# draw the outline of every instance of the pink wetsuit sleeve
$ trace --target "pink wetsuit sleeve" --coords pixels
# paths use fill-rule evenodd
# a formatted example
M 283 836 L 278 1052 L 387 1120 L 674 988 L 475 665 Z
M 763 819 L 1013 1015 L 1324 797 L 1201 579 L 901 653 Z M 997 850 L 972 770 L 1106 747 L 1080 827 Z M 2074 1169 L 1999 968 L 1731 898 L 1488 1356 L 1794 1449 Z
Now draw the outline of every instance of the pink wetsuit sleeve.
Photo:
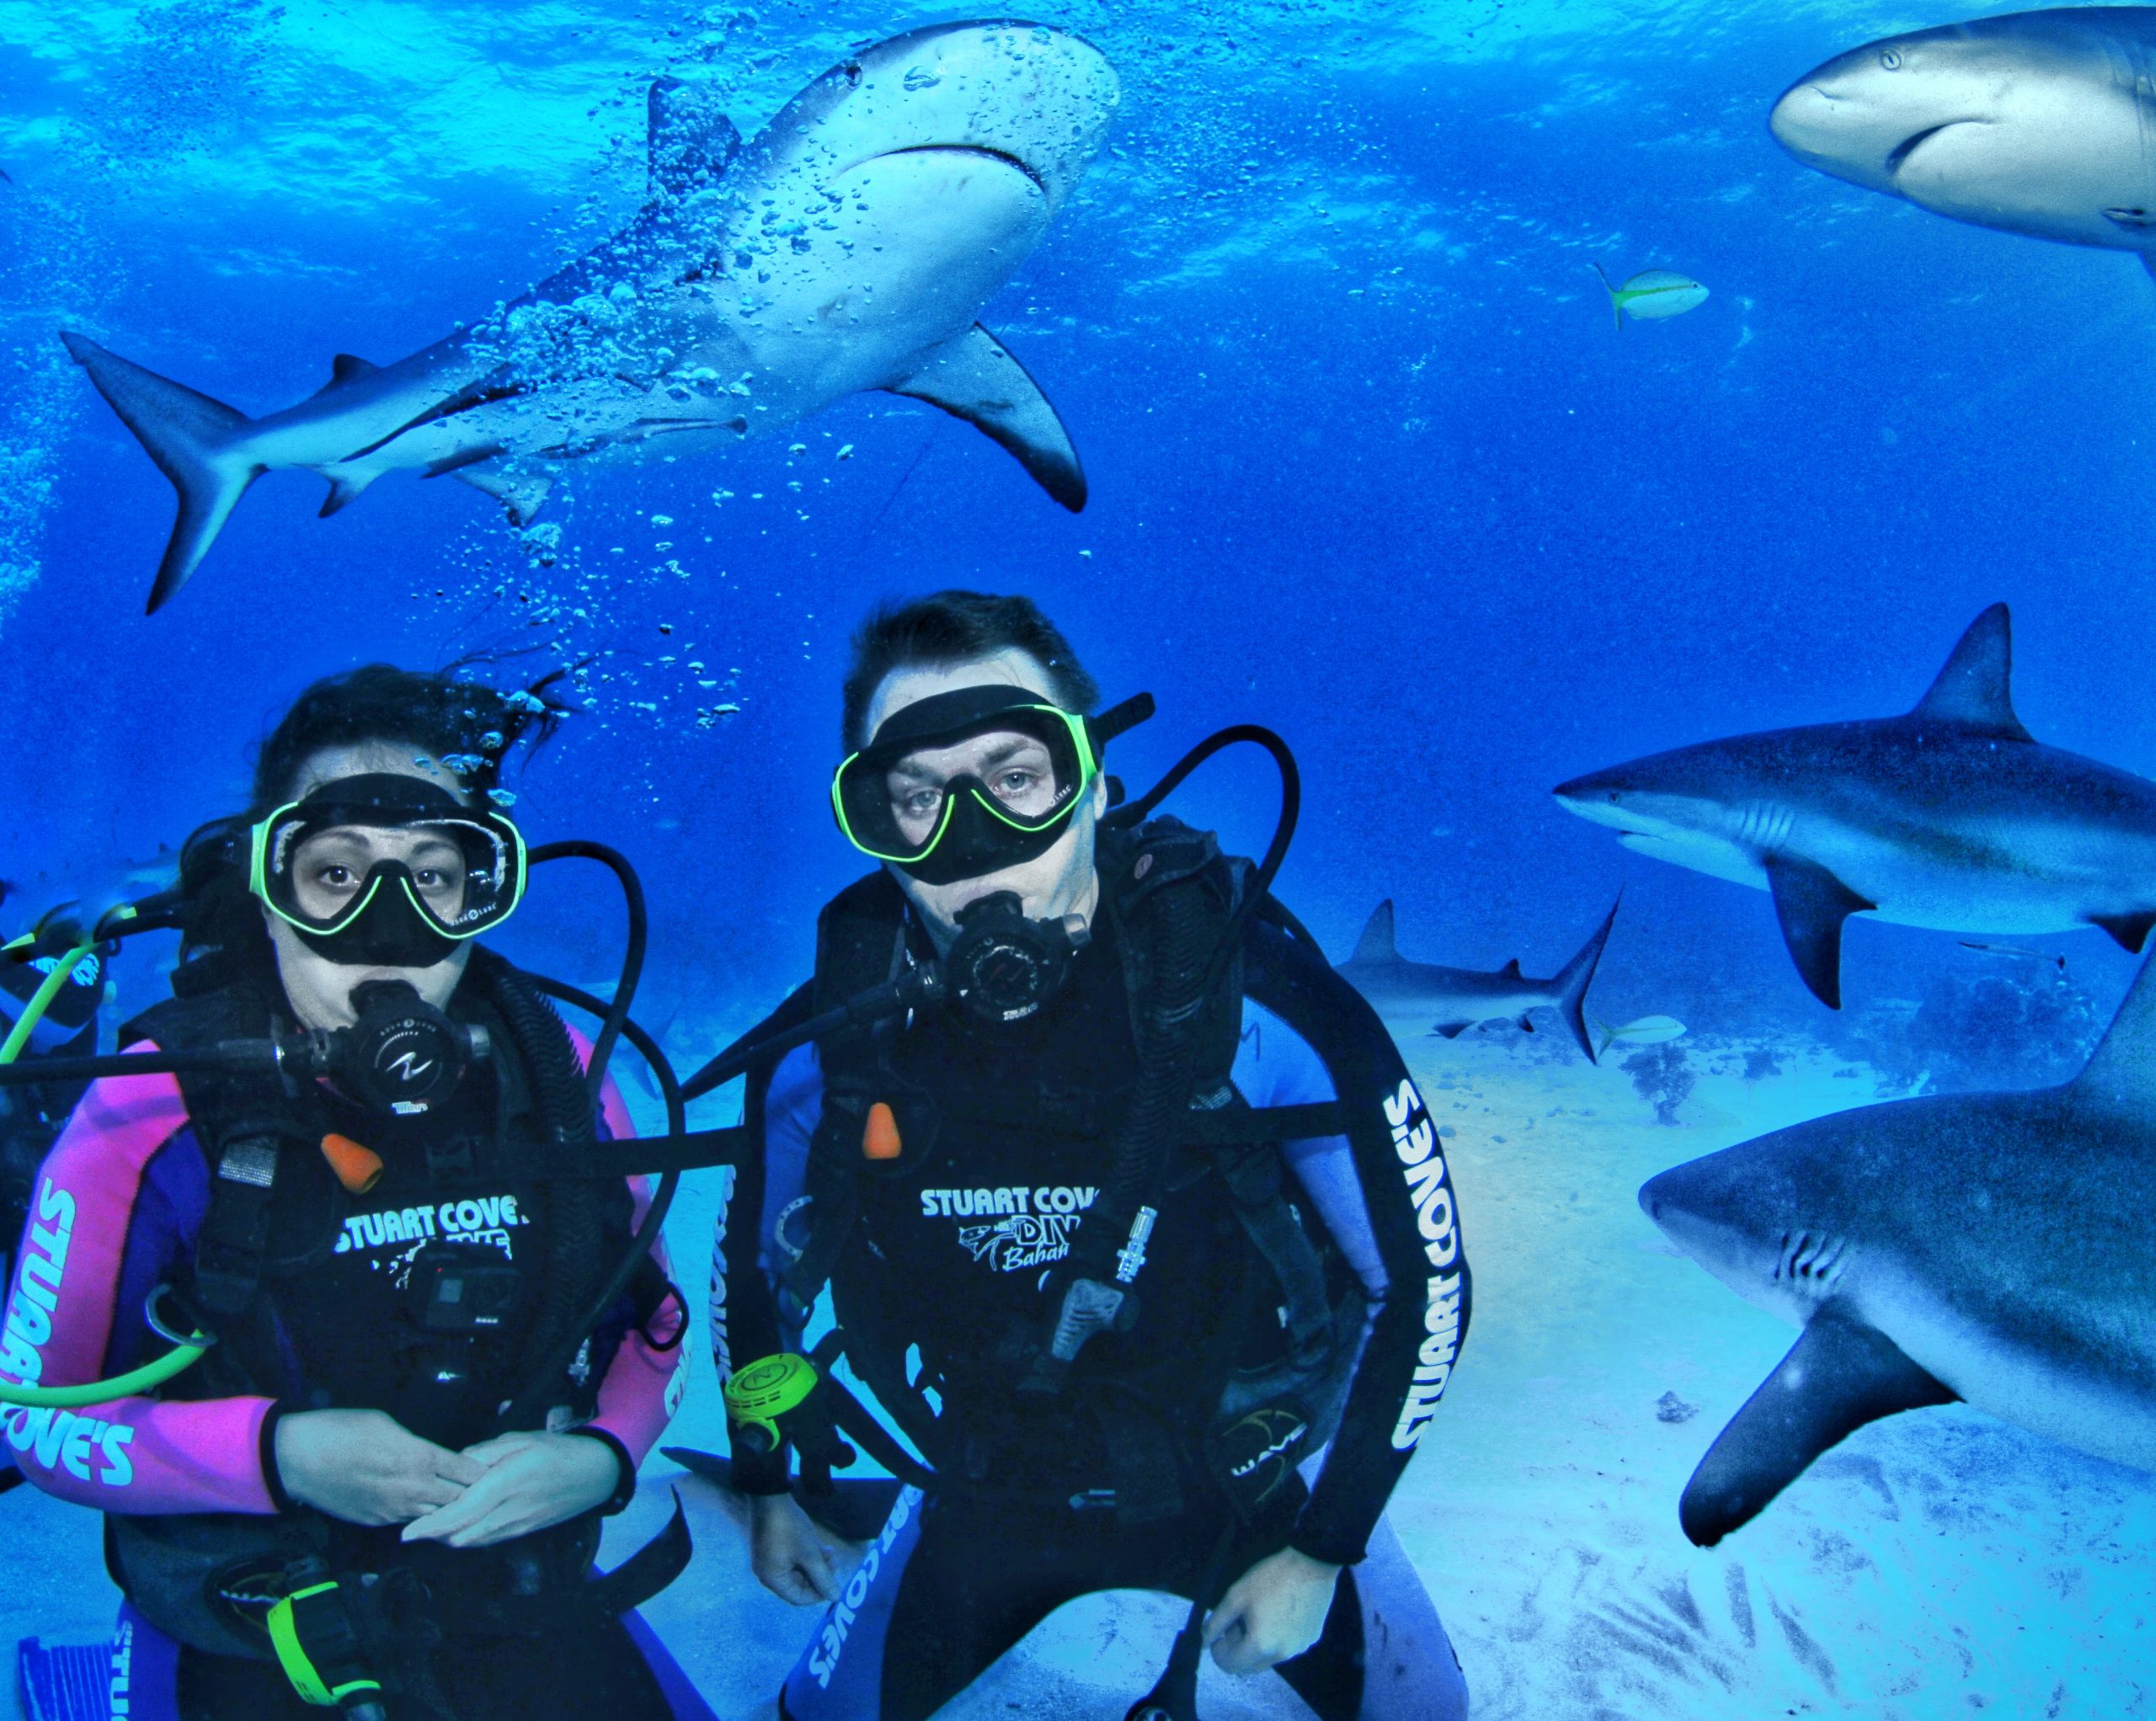
M 687 1317 L 678 1297 L 670 1294 L 650 1321 L 650 1331 L 666 1348 L 654 1345 L 642 1329 L 632 1329 L 621 1340 L 602 1382 L 592 1425 L 616 1438 L 639 1466 L 677 1409 L 686 1380 L 686 1350 L 679 1340 Z M 637 1134 L 619 1090 L 610 1075 L 602 1085 L 601 1113 L 611 1139 L 625 1140 Z M 632 1225 L 640 1225 L 649 1207 L 652 1192 L 648 1179 L 634 1175 L 627 1180 L 633 1199 Z M 670 1265 L 662 1237 L 654 1240 L 651 1252 L 670 1280 Z M 590 1043 L 572 1030 L 580 1062 L 589 1059 Z
M 92 1085 L 40 1169 L 0 1344 L 0 1374 L 15 1383 L 58 1386 L 88 1383 L 103 1376 L 130 1234 L 147 1193 L 149 1162 L 187 1122 L 184 1101 L 171 1075 L 147 1074 L 103 1080 Z M 261 1470 L 262 1425 L 273 1402 L 263 1397 L 173 1402 L 136 1395 L 74 1410 L 6 1407 L 0 1423 L 24 1476 L 49 1494 L 108 1511 L 131 1513 L 223 1511 L 268 1514 L 276 1510 Z

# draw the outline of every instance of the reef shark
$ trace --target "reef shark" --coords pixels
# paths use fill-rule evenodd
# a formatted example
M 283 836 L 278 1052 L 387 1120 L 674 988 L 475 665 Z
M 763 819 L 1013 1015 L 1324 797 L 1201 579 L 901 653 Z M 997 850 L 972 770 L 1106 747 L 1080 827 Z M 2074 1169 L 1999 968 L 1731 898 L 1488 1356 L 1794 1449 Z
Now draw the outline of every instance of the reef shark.
M 1861 1425 L 1898 1411 L 1957 1400 L 2079 1450 L 2143 1469 L 2156 1469 L 2156 1250 L 2150 1248 L 2146 1217 L 2156 1200 L 2156 978 L 2145 965 L 2089 1065 L 2068 1085 L 2032 1091 L 1919 1098 L 1848 1111 L 1774 1132 L 1662 1173 L 1640 1191 L 1641 1208 L 1684 1252 L 1746 1299 L 1803 1329 L 1796 1345 L 1717 1437 L 1683 1493 L 1679 1521 L 1693 1543 L 1710 1546 L 1757 1514 L 1818 1456 Z
M 706 92 L 668 77 L 649 90 L 649 201 L 627 227 L 519 298 L 412 356 L 383 367 L 339 354 L 328 385 L 300 403 L 254 419 L 114 354 L 75 333 L 61 339 L 179 491 L 179 514 L 147 606 L 154 612 L 191 576 L 247 488 L 265 471 L 305 468 L 328 480 L 327 516 L 391 470 L 453 474 L 500 498 L 519 525 L 531 519 L 563 463 L 714 453 L 773 434 L 852 392 L 883 389 L 922 400 L 970 421 L 1013 454 L 1056 501 L 1075 512 L 1087 496 L 1080 461 L 1059 416 L 1017 360 L 975 317 L 1038 243 L 1100 146 L 1119 99 L 1117 77 L 1097 50 L 1068 32 L 1022 22 L 994 20 L 925 27 L 864 49 L 810 83 L 747 146 Z
M 1659 859 L 1771 892 L 1787 946 L 1806 983 L 1825 1004 L 1839 1008 L 1841 930 L 1849 915 L 1866 913 L 1899 924 L 1979 934 L 2046 934 L 2095 925 L 2137 953 L 2156 920 L 2156 782 L 2033 740 L 2011 707 L 2009 614 L 2001 603 L 1976 618 L 1921 701 L 1906 716 L 1769 732 L 1678 749 L 1574 780 L 1554 791 L 1568 811 L 1619 830 L 1625 845 Z
M 1378 1010 L 1431 1019 L 1434 1031 L 1451 1038 L 1482 1022 L 1505 1019 L 1532 1032 L 1529 1012 L 1542 1006 L 1556 1009 L 1589 1062 L 1599 1062 L 1582 1004 L 1617 913 L 1615 904 L 1593 935 L 1556 977 L 1545 980 L 1526 977 L 1516 958 L 1492 973 L 1406 961 L 1396 948 L 1394 903 L 1387 898 L 1373 913 L 1350 959 L 1336 969 Z
M 1958 220 L 2058 242 L 2137 252 L 2154 274 L 2156 268 L 2156 7 L 2056 8 L 1984 19 L 1886 38 L 1839 55 L 1804 76 L 1778 99 L 1769 119 L 1773 135 L 1796 158 L 1820 171 Z

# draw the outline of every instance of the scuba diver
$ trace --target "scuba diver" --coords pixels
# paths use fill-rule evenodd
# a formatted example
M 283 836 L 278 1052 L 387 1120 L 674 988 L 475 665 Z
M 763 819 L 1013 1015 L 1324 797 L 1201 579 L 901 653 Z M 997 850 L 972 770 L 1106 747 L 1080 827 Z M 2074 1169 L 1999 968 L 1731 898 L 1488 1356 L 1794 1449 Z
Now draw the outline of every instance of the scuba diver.
M 1469 1317 L 1469 1276 L 1437 1129 L 1380 1021 L 1267 890 L 1293 827 L 1294 762 L 1269 731 L 1223 731 L 1134 804 L 1102 771 L 1104 744 L 1152 709 L 1145 695 L 1097 717 L 1097 690 L 1061 634 L 1029 599 L 948 591 L 873 614 L 855 637 L 832 803 L 843 834 L 881 866 L 821 910 L 814 978 L 683 1091 L 749 1062 L 746 1154 L 721 1223 L 712 1331 L 732 1431 L 731 1481 L 750 1498 L 753 1569 L 775 1594 L 830 1612 L 782 1688 L 782 1716 L 922 1721 L 1065 1601 L 1111 1587 L 1171 1591 L 1194 1603 L 1166 1676 L 1130 1715 L 1188 1721 L 1201 1644 L 1231 1673 L 1274 1669 L 1322 1721 L 1465 1716 L 1465 1686 L 1442 1624 L 1381 1512 L 1441 1395 Z M 1283 818 L 1262 866 L 1222 855 L 1211 835 L 1145 813 L 1225 740 L 1262 740 L 1282 764 Z M 857 1446 L 906 1484 L 842 1590 L 818 1523 Z M 809 1011 L 825 1023 L 852 1009 L 855 1025 L 759 1063 L 740 1046 L 795 1041 Z M 903 1447 L 830 1371 L 840 1355 L 910 1443 Z M 802 1355 L 823 1292 L 836 1327 Z
M 595 1054 L 525 974 L 478 942 L 516 908 L 531 859 L 498 783 L 509 751 L 545 741 L 564 711 L 542 696 L 375 664 L 320 681 L 301 695 L 261 747 L 250 811 L 190 838 L 169 910 L 184 938 L 172 997 L 127 1024 L 120 1037 L 146 1072 L 98 1079 L 37 1171 L 0 1347 L 0 1425 L 21 1469 L 40 1489 L 104 1512 L 107 1567 L 125 1595 L 115 1647 L 133 1719 L 296 1717 L 329 1703 L 379 1721 L 709 1715 L 632 1609 L 676 1574 L 689 1555 L 681 1522 L 602 1578 L 593 1568 L 600 1519 L 628 1502 L 638 1464 L 679 1402 L 685 1309 L 658 1246 L 637 1250 L 648 1196 L 641 1179 L 531 1180 L 519 1168 L 545 1152 L 589 1154 L 632 1133 L 618 1092 L 586 1079 Z M 326 1079 L 219 1063 L 232 1046 L 330 1047 Z

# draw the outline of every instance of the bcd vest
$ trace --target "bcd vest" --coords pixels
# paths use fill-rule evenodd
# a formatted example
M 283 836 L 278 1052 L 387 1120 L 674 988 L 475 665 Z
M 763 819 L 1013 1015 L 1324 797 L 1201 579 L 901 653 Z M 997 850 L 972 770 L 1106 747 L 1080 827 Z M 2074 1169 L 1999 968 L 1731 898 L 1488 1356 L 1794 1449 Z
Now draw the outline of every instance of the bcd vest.
M 1102 908 L 1063 993 L 1032 1019 L 988 1026 L 942 1007 L 823 1042 L 821 1120 L 811 1148 L 805 1206 L 782 1220 L 782 1301 L 797 1320 L 828 1281 L 851 1367 L 952 1485 L 1107 1505 L 1134 1521 L 1182 1511 L 1192 1485 L 1235 1487 L 1247 1451 L 1310 1450 L 1331 1435 L 1353 1355 L 1364 1307 L 1343 1263 L 1288 1197 L 1277 1141 L 1229 1083 L 1242 1026 L 1241 960 L 1229 955 L 1201 994 L 1183 972 L 1180 1030 L 1164 1054 L 1156 1039 L 1159 998 L 1182 965 L 1216 956 L 1247 866 L 1220 855 L 1209 836 L 1166 819 L 1099 839 Z M 878 872 L 843 892 L 820 916 L 814 1006 L 823 1009 L 891 978 L 926 951 L 895 883 Z M 1052 1326 L 1052 1298 L 1072 1273 L 1112 1276 L 1132 1245 L 1133 1216 L 1146 1210 L 1132 1321 L 1090 1340 L 1055 1397 L 1020 1392 Z M 879 1105 L 896 1124 L 897 1157 L 868 1158 L 863 1138 Z M 1289 1465 L 1268 1463 L 1262 1491 L 1286 1482 Z

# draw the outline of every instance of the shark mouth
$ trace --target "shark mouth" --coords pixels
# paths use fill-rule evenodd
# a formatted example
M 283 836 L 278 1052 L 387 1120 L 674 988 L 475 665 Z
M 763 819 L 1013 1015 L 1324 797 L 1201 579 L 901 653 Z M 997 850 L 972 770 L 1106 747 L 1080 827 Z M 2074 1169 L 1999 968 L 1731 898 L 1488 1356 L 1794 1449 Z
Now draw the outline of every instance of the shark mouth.
M 1903 140 L 1884 158 L 1884 170 L 1890 178 L 1897 177 L 1910 158 L 1923 145 L 1943 133 L 1957 126 L 1970 125 L 1984 125 L 1991 122 L 1975 119 L 1963 118 L 1946 121 L 1915 132 Z

